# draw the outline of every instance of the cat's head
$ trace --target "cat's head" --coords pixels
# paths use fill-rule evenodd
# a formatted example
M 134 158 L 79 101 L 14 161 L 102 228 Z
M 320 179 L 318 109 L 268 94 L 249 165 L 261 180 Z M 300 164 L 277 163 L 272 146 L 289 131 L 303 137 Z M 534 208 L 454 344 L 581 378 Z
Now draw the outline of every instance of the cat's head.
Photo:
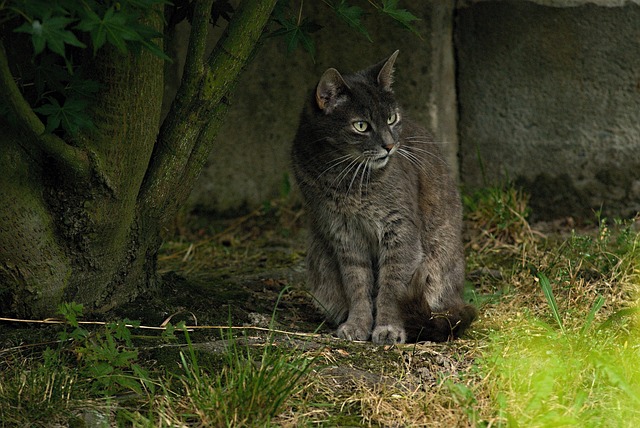
M 383 168 L 398 148 L 401 128 L 401 112 L 395 100 L 392 89 L 394 66 L 398 51 L 396 51 L 386 60 L 353 74 L 343 76 L 334 68 L 328 69 L 322 76 L 315 90 L 314 111 L 314 122 L 325 135 L 324 144 L 330 145 L 336 156 L 348 156 L 372 169 Z

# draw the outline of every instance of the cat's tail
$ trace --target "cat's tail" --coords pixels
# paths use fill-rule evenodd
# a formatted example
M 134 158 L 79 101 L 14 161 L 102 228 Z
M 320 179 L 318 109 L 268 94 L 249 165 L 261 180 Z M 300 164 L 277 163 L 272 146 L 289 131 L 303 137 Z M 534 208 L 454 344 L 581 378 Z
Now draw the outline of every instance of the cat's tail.
M 405 331 L 407 335 L 407 342 L 429 341 L 440 342 L 451 340 L 460 336 L 477 316 L 477 311 L 475 307 L 461 302 L 450 307 L 443 311 L 436 312 L 432 311 L 424 293 L 416 289 L 410 292 L 401 303 L 403 310 L 403 319 Z

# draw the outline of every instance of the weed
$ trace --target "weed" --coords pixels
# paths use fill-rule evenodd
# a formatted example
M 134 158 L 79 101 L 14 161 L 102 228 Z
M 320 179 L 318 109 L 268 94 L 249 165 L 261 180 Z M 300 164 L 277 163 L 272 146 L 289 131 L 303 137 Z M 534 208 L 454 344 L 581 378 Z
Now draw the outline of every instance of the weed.
M 72 340 L 72 347 L 65 351 L 73 354 L 78 365 L 78 369 L 81 376 L 90 380 L 92 393 L 99 396 L 112 396 L 127 391 L 142 394 L 144 389 L 149 388 L 153 393 L 154 383 L 150 378 L 148 371 L 138 364 L 138 350 L 132 345 L 130 328 L 138 327 L 140 323 L 128 320 L 107 323 L 104 327 L 91 333 L 79 325 L 78 320 L 82 315 L 83 307 L 74 303 L 65 303 L 60 306 L 59 312 L 73 329 L 71 333 L 66 329 L 58 335 L 62 341 Z
M 82 382 L 77 372 L 62 361 L 59 353 L 48 349 L 42 353 L 42 359 L 35 361 L 21 354 L 13 355 L 13 358 L 4 361 L 4 366 L 0 373 L 0 418 L 3 426 L 50 426 L 58 422 L 62 423 L 74 419 L 72 411 L 76 406 L 75 399 L 77 391 L 82 389 Z
M 511 185 L 503 187 L 492 187 L 480 190 L 470 195 L 464 195 L 463 199 L 468 227 L 472 233 L 470 244 L 471 248 L 475 251 L 481 252 L 489 248 L 515 246 L 534 240 L 534 234 L 527 221 L 529 213 L 527 194 Z
M 188 382 L 185 386 L 190 393 L 194 408 L 200 412 L 204 412 L 203 419 L 212 421 L 212 425 L 238 426 L 243 425 L 264 425 L 280 412 L 286 399 L 301 389 L 302 385 L 299 381 L 308 372 L 310 365 L 308 360 L 290 359 L 287 355 L 280 351 L 271 343 L 267 343 L 258 362 L 252 359 L 250 349 L 246 348 L 242 350 L 236 341 L 228 337 L 230 346 L 226 354 L 226 364 L 211 386 L 206 382 Z M 225 406 L 219 406 L 222 401 Z
M 178 355 L 182 372 L 169 374 L 159 370 L 150 370 L 140 358 L 139 350 L 133 342 L 131 330 L 139 324 L 128 320 L 109 323 L 94 331 L 88 331 L 77 322 L 83 312 L 81 305 L 65 304 L 60 311 L 67 321 L 67 327 L 59 335 L 61 340 L 57 349 L 48 348 L 40 354 L 34 353 L 32 357 L 5 356 L 5 367 L 0 376 L 0 420 L 7 426 L 37 425 L 42 420 L 42 427 L 54 423 L 65 425 L 88 419 L 89 409 L 108 424 L 143 426 L 264 426 L 283 410 L 288 399 L 304 387 L 302 380 L 310 369 L 314 359 L 292 355 L 278 347 L 273 336 L 269 337 L 257 354 L 247 337 L 235 338 L 230 329 L 223 334 L 225 349 L 221 356 L 220 364 L 202 363 L 197 349 L 183 323 L 169 329 L 169 333 L 157 338 L 162 341 L 178 332 L 183 334 L 185 345 Z
M 638 236 L 624 227 L 613 232 L 601 218 L 597 232 L 594 236 L 572 234 L 569 239 L 549 252 L 530 251 L 520 277 L 527 277 L 533 269 L 546 304 L 546 311 L 554 321 L 555 328 L 535 313 L 544 314 L 542 303 L 539 311 L 531 311 L 537 304 L 530 293 L 528 302 L 499 330 L 494 330 L 489 337 L 489 347 L 480 365 L 493 376 L 488 383 L 495 401 L 500 422 L 508 426 L 530 426 L 631 427 L 640 424 L 640 368 L 640 339 L 634 329 L 633 315 L 638 312 L 631 297 L 640 287 L 638 279 Z M 546 267 L 548 274 L 530 266 Z M 615 310 L 621 303 L 629 307 Z M 597 275 L 584 273 L 597 269 Z M 611 284 L 605 289 L 601 284 Z
M 542 273 L 538 273 L 538 279 L 552 314 L 560 329 L 564 334 L 565 329 L 556 300 L 553 293 L 550 282 L 546 275 Z

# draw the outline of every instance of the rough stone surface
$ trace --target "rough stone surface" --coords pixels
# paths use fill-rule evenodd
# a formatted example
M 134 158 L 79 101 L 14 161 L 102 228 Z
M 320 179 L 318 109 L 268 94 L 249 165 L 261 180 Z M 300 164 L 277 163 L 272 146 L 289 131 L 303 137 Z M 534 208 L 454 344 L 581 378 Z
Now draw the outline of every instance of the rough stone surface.
M 459 107 L 459 134 L 461 150 L 461 178 L 468 187 L 477 187 L 507 179 L 521 183 L 531 194 L 534 213 L 538 218 L 572 215 L 593 218 L 593 211 L 601 209 L 608 215 L 632 215 L 640 210 L 640 25 L 640 6 L 635 2 L 596 2 L 620 7 L 605 7 L 582 1 L 563 8 L 520 1 L 468 2 L 457 10 L 455 37 L 457 52 Z
M 323 2 L 305 2 L 305 16 L 312 17 L 325 28 L 313 35 L 317 48 L 315 63 L 309 55 L 300 49 L 287 55 L 284 40 L 275 38 L 265 40 L 256 57 L 241 78 L 225 124 L 217 138 L 216 147 L 211 154 L 208 164 L 191 196 L 190 204 L 200 211 L 220 213 L 234 213 L 257 206 L 270 199 L 279 196 L 284 182 L 289 179 L 289 149 L 298 125 L 299 114 L 307 96 L 323 72 L 331 66 L 346 74 L 383 60 L 397 49 L 401 51 L 396 64 L 396 83 L 394 87 L 406 114 L 429 129 L 442 144 L 447 158 L 456 171 L 457 150 L 455 78 L 452 42 L 453 3 L 448 0 L 415 3 L 407 6 L 420 20 L 416 25 L 422 39 L 399 27 L 387 18 L 372 14 L 365 19 L 373 44 L 337 19 Z

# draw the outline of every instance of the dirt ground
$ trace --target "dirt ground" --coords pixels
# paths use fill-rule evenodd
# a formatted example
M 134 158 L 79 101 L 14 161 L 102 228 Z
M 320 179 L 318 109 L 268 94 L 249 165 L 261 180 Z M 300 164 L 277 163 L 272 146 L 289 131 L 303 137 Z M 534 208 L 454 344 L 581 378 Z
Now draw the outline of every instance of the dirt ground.
M 306 230 L 299 214 L 280 208 L 266 213 L 262 209 L 239 219 L 206 223 L 201 227 L 192 226 L 189 231 L 179 230 L 175 240 L 168 240 L 160 259 L 160 268 L 165 274 L 163 288 L 153 296 L 144 296 L 116 312 L 113 316 L 139 320 L 145 325 L 160 325 L 169 318 L 174 324 L 180 321 L 202 327 L 192 332 L 192 340 L 201 351 L 217 353 L 225 349 L 224 330 L 216 327 L 232 327 L 240 341 L 259 347 L 268 341 L 295 352 L 312 354 L 319 362 L 313 376 L 322 378 L 322 388 L 313 394 L 329 394 L 333 398 L 342 395 L 345 403 L 358 391 L 367 391 L 374 396 L 384 389 L 389 395 L 410 394 L 429 389 L 441 389 L 449 378 L 454 383 L 473 380 L 473 363 L 478 351 L 473 329 L 467 337 L 448 343 L 428 343 L 380 346 L 367 342 L 348 342 L 334 337 L 334 326 L 327 325 L 315 308 L 305 288 L 304 258 L 306 245 Z M 347 425 L 364 423 L 363 410 L 343 411 L 354 419 L 341 422 Z M 470 423 L 469 416 L 461 410 L 450 422 L 463 427 Z M 326 392 L 326 386 L 331 385 L 332 391 Z M 389 409 L 377 409 L 389 413 Z

